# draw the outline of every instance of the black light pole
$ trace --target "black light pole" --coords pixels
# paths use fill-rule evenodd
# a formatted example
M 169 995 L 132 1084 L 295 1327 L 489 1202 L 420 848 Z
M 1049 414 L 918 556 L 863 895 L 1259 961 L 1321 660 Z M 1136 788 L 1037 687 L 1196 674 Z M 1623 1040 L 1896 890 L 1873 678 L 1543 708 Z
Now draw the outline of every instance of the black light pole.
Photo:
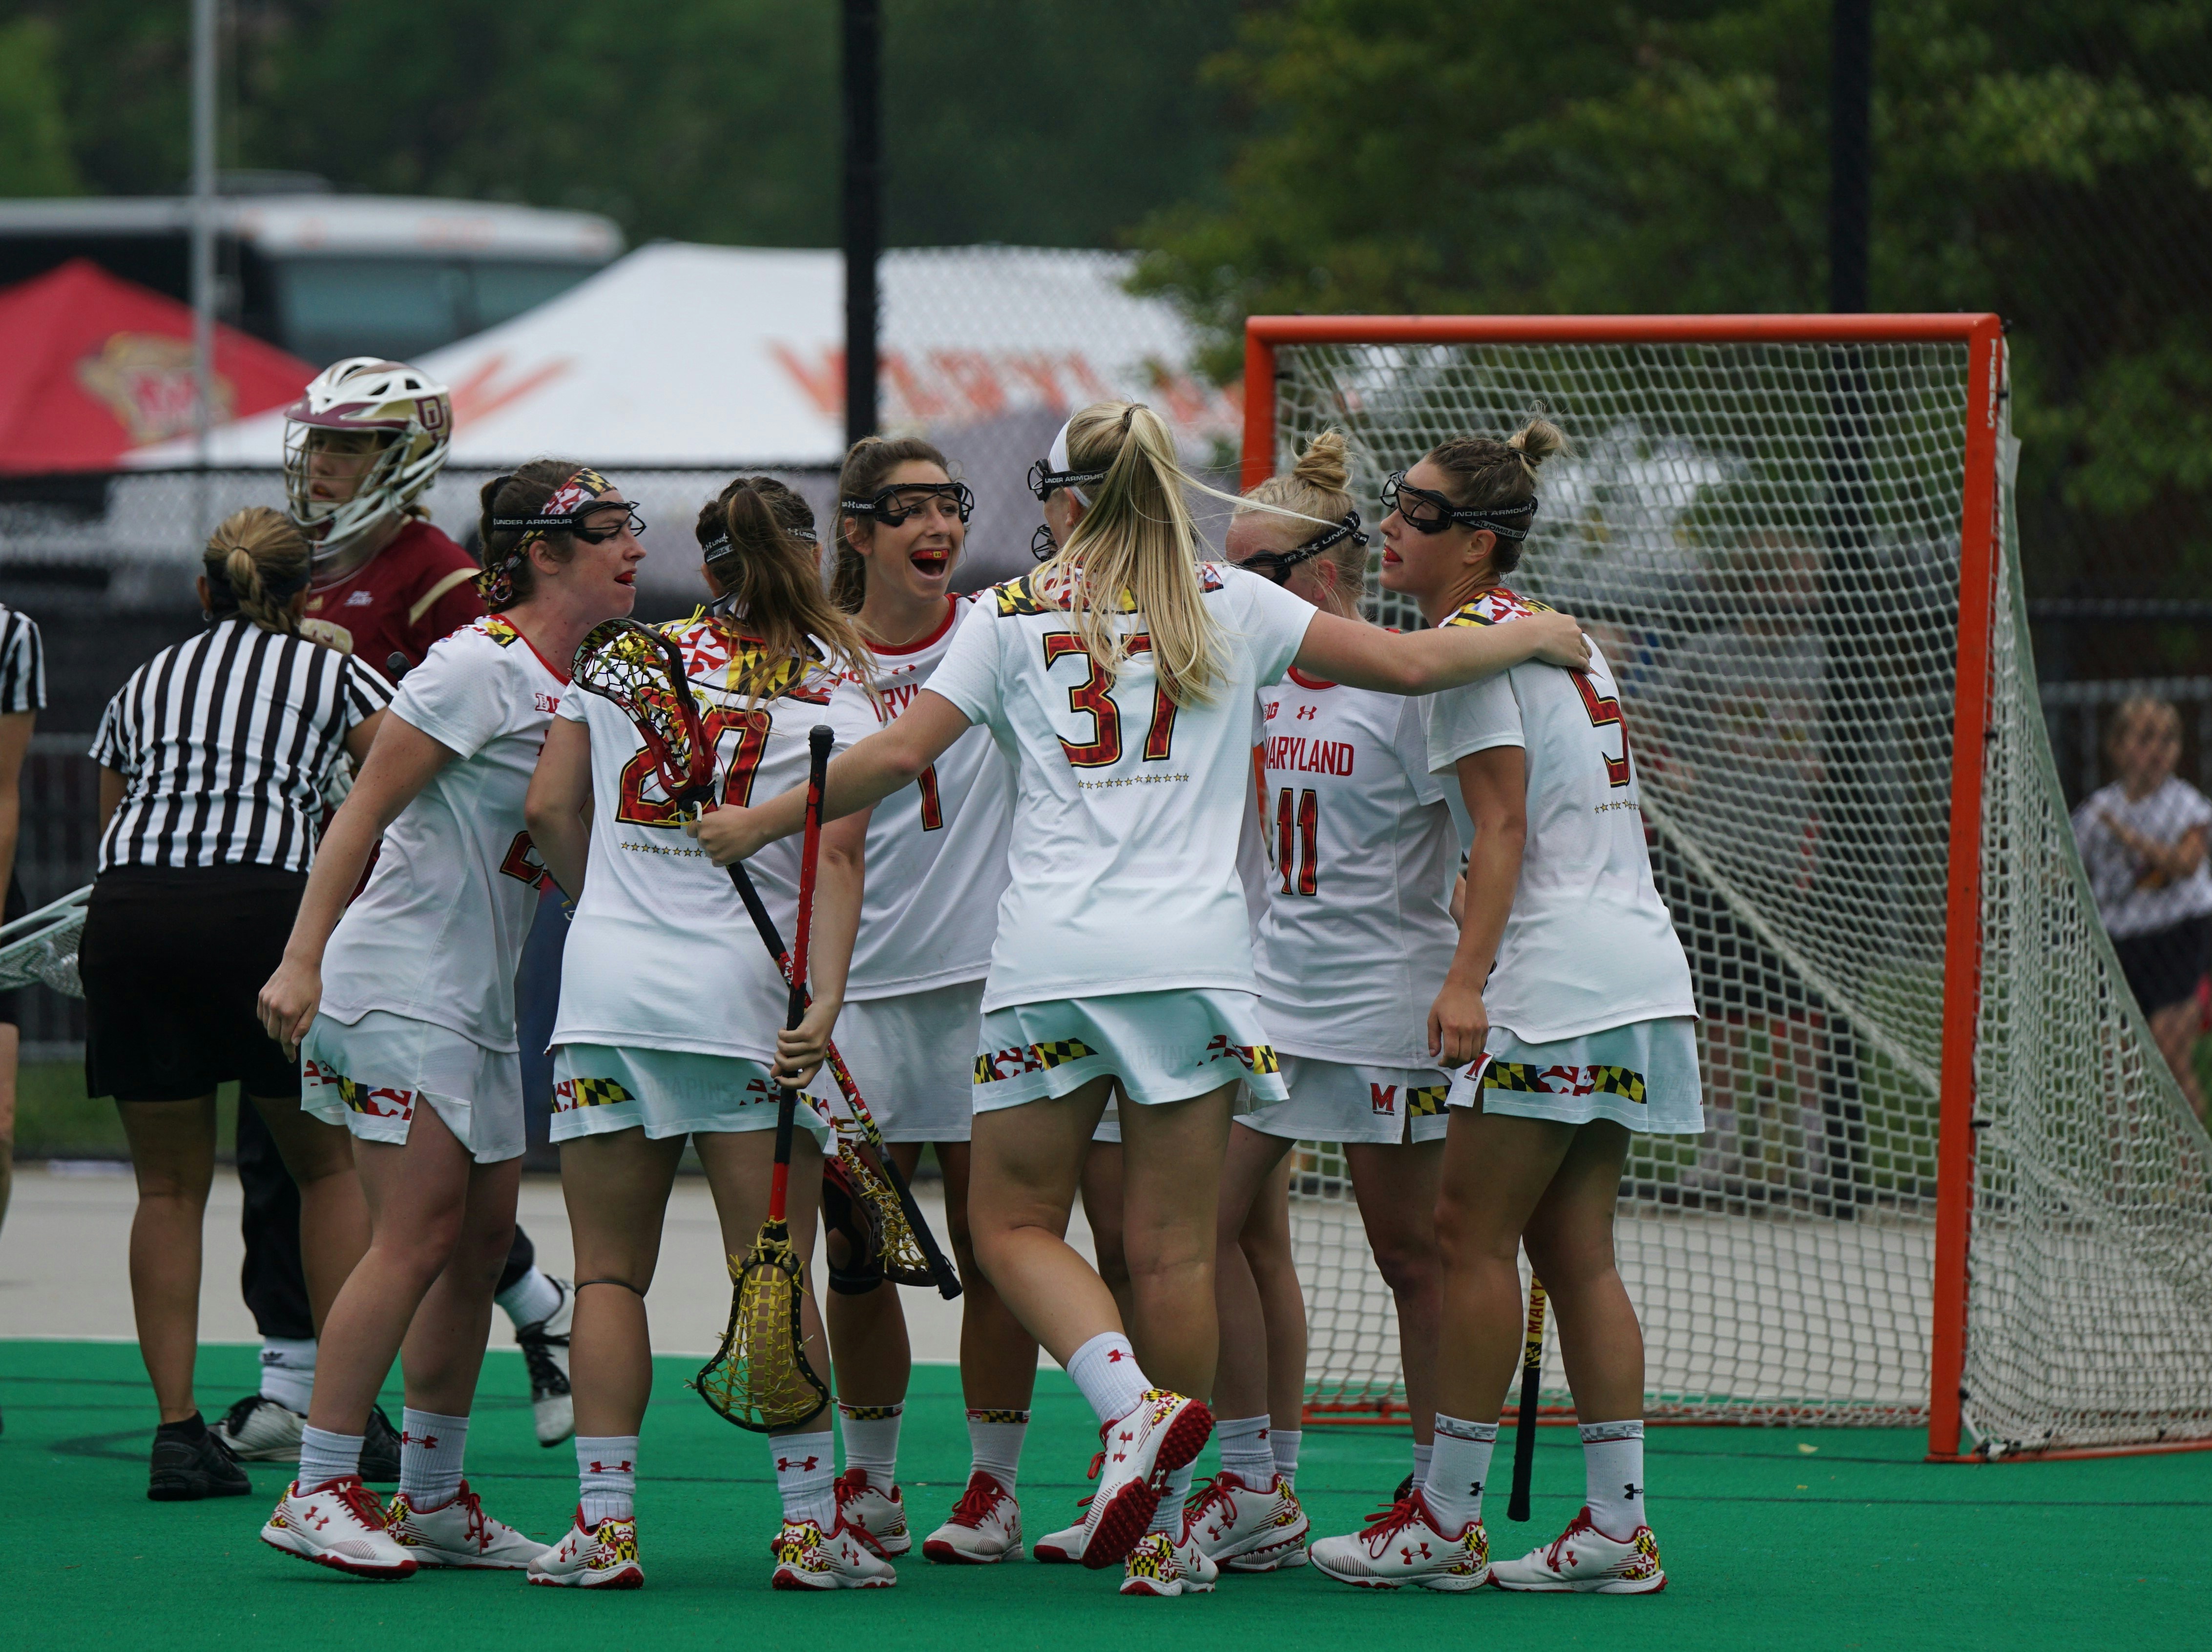
M 1832 0 L 1832 68 L 1830 111 L 1831 167 L 1828 243 L 1830 257 L 1830 308 L 1832 313 L 1863 313 L 1868 309 L 1870 226 L 1870 110 L 1873 84 L 1873 0 Z
M 842 242 L 845 273 L 846 348 L 845 352 L 846 438 L 848 445 L 876 432 L 878 426 L 878 261 L 881 234 L 881 155 L 879 79 L 880 0 L 843 0 L 842 107 Z

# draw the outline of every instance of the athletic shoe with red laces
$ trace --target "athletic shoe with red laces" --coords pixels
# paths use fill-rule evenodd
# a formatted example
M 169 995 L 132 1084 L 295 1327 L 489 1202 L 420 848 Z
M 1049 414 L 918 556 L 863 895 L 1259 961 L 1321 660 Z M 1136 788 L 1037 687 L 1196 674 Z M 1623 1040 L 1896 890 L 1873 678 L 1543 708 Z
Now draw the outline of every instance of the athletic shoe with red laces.
M 1500 1588 L 1513 1591 L 1649 1594 L 1662 1591 L 1667 1583 L 1655 1537 L 1648 1525 L 1639 1525 L 1627 1540 L 1616 1539 L 1595 1528 L 1584 1507 L 1558 1539 L 1516 1560 L 1506 1561 L 1493 1568 L 1492 1581 Z
M 1119 1592 L 1124 1595 L 1165 1596 L 1212 1592 L 1219 1572 L 1186 1522 L 1180 1542 L 1158 1531 L 1149 1531 L 1139 1539 L 1125 1560 L 1125 1577 Z
M 822 1590 L 891 1587 L 897 1582 L 895 1570 L 870 1549 L 859 1534 L 840 1518 L 826 1534 L 814 1520 L 786 1521 L 770 1546 L 776 1564 L 771 1580 L 772 1588 L 781 1590 Z
M 1231 1571 L 1255 1573 L 1305 1565 L 1306 1545 L 1310 1522 L 1287 1480 L 1279 1473 L 1267 1489 L 1253 1488 L 1234 1473 L 1224 1471 L 1193 1491 L 1185 1509 L 1186 1528 L 1217 1565 Z
M 975 1470 L 972 1473 L 963 1494 L 946 1522 L 924 1540 L 923 1553 L 930 1562 L 961 1564 L 993 1564 L 1019 1552 L 1021 1544 L 1020 1516 L 1016 1501 L 988 1472 Z
M 292 1483 L 260 1532 L 263 1541 L 286 1553 L 362 1577 L 385 1580 L 410 1577 L 417 1570 L 418 1560 L 386 1533 L 384 1510 L 358 1476 L 346 1476 L 308 1488 Z
M 886 1492 L 871 1484 L 865 1469 L 848 1469 L 835 1483 L 837 1515 L 875 1553 L 889 1560 L 908 1553 L 913 1548 L 902 1495 L 896 1484 Z
M 1213 1418 L 1204 1403 L 1162 1389 L 1147 1390 L 1136 1409 L 1100 1428 L 1101 1449 L 1090 1472 L 1098 1481 L 1082 1523 L 1082 1540 L 1073 1556 L 1088 1569 L 1099 1570 L 1123 1561 L 1149 1527 L 1170 1473 L 1194 1461 L 1212 1433 Z
M 1044 1564 L 1078 1564 L 1081 1557 L 1085 1535 L 1085 1524 L 1080 1519 L 1074 1525 L 1047 1534 L 1031 1546 L 1030 1552 L 1035 1561 Z M 1092 1499 L 1087 1497 L 1079 1500 L 1079 1508 L 1087 1509 Z
M 1421 1491 L 1418 1488 L 1358 1534 L 1326 1539 L 1312 1544 L 1310 1553 L 1316 1568 L 1336 1581 L 1358 1587 L 1389 1589 L 1411 1585 L 1443 1592 L 1464 1592 L 1482 1587 L 1491 1578 L 1486 1534 L 1480 1521 L 1470 1523 L 1455 1536 L 1442 1531 L 1431 1515 Z
M 453 1501 L 433 1510 L 417 1510 L 404 1491 L 394 1497 L 386 1514 L 386 1527 L 391 1537 L 426 1569 L 523 1570 L 549 1548 L 483 1512 L 480 1501 L 465 1479 Z
M 541 1552 L 527 1564 L 529 1584 L 623 1589 L 641 1588 L 645 1581 L 639 1560 L 635 1517 L 605 1517 L 592 1526 L 586 1526 L 580 1507 L 574 1522 L 560 1543 Z

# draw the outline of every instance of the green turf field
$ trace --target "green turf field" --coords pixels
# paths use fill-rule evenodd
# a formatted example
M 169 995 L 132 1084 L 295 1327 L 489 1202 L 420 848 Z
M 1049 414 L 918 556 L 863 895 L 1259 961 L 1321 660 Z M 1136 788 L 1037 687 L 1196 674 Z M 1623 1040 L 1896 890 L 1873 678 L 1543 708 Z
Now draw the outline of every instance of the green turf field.
M 352 1581 L 265 1549 L 255 1534 L 286 1471 L 256 1466 L 254 1497 L 161 1506 L 143 1499 L 151 1403 L 132 1345 L 0 1341 L 0 1485 L 25 1537 L 0 1613 L 0 1643 L 11 1648 L 278 1647 L 344 1643 L 478 1649 L 803 1644 L 832 1634 L 892 1649 L 1109 1648 L 1138 1623 L 1237 1646 L 1341 1648 L 1451 1636 L 1522 1652 L 1557 1648 L 2114 1648 L 2148 1652 L 2212 1645 L 2212 1550 L 2191 1535 L 2212 1515 L 2212 1454 L 1998 1467 L 1925 1467 L 1912 1433 L 1654 1430 L 1648 1474 L 1670 1588 L 1645 1599 L 1369 1594 L 1330 1583 L 1314 1570 L 1224 1580 L 1214 1596 L 1166 1601 L 1119 1599 L 1118 1576 L 1020 1563 L 970 1570 L 902 1561 L 896 1590 L 822 1597 L 772 1594 L 766 1547 L 777 1510 L 763 1442 L 721 1422 L 682 1388 L 683 1364 L 665 1360 L 641 1448 L 641 1540 L 649 1582 L 641 1593 L 592 1597 L 526 1587 L 515 1574 L 426 1574 L 398 1585 Z M 499 1515 L 549 1540 L 566 1522 L 574 1497 L 572 1451 L 535 1446 L 517 1354 L 493 1352 L 470 1447 L 472 1483 Z M 1349 1529 L 1405 1470 L 1402 1436 L 1346 1428 L 1306 1433 L 1299 1488 L 1322 1533 Z M 937 1523 L 957 1495 L 968 1459 L 954 1372 L 922 1367 L 908 1415 L 901 1475 L 917 1534 Z M 1096 1436 L 1071 1385 L 1042 1376 L 1021 1493 L 1033 1534 L 1067 1523 Z M 1580 1503 L 1581 1463 L 1571 1430 L 1548 1426 L 1540 1436 L 1535 1523 L 1516 1527 L 1492 1509 L 1492 1545 L 1504 1552 L 1561 1526 Z M 252 1350 L 222 1346 L 203 1352 L 201 1403 L 216 1410 L 255 1380 Z

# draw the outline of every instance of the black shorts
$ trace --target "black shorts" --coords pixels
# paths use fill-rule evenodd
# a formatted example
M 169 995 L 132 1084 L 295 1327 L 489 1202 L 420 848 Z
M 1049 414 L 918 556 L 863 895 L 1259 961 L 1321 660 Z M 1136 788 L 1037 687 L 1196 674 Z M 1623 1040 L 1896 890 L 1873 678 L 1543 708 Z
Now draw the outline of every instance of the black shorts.
M 31 909 L 19 878 L 11 878 L 3 902 L 0 903 L 0 923 L 11 922 L 27 914 Z M 0 1024 L 16 1025 L 20 1023 L 21 987 L 0 992 Z
M 258 993 L 281 961 L 307 878 L 264 865 L 191 869 L 125 868 L 100 875 L 90 895 L 79 961 L 88 1011 L 87 1093 L 127 1102 L 180 1101 L 210 1093 L 222 1082 L 237 1080 L 247 1094 L 278 1100 L 301 1094 L 299 1066 L 263 1029 L 257 1013 Z
M 2113 940 L 2113 946 L 2129 986 L 2147 1015 L 2192 998 L 2212 957 L 2212 915 L 2194 917 L 2160 929 Z

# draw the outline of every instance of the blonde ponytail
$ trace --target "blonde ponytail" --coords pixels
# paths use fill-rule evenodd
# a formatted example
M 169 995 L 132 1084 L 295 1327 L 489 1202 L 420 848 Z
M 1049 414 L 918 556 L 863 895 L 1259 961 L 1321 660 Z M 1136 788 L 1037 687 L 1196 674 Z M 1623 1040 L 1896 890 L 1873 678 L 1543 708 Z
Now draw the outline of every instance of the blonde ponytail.
M 1313 438 L 1287 474 L 1272 474 L 1245 492 L 1237 508 L 1237 516 L 1271 507 L 1337 525 L 1356 510 L 1350 491 L 1351 471 L 1348 445 L 1342 434 L 1331 428 Z M 1356 611 L 1364 592 L 1370 552 L 1362 539 L 1348 534 L 1322 555 L 1339 570 L 1337 588 L 1346 599 L 1347 612 Z
M 247 507 L 225 518 L 210 537 L 204 554 L 204 572 L 209 584 L 211 611 L 220 616 L 234 611 L 263 629 L 293 636 L 300 634 L 300 622 L 292 610 L 293 599 L 307 586 L 310 575 L 309 550 L 304 534 L 285 514 L 265 507 Z

